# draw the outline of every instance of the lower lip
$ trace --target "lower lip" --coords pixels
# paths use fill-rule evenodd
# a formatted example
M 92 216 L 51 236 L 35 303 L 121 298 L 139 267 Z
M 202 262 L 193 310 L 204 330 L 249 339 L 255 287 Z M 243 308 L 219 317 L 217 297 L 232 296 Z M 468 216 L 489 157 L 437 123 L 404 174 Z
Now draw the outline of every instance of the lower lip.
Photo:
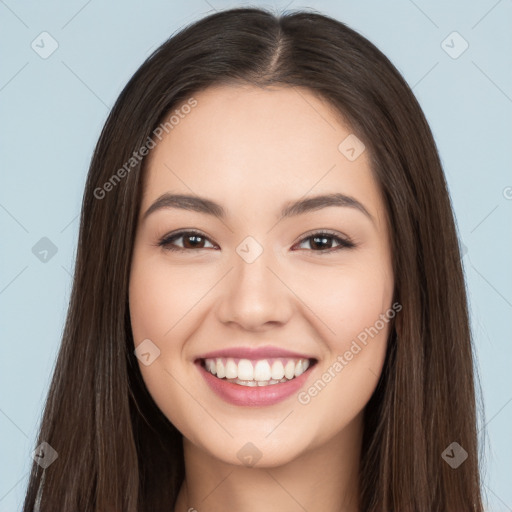
M 298 392 L 308 378 L 314 365 L 310 366 L 304 373 L 287 382 L 263 386 L 250 387 L 237 384 L 216 377 L 209 372 L 202 366 L 201 362 L 197 362 L 196 364 L 207 383 L 214 392 L 224 400 L 232 404 L 242 406 L 251 406 L 255 407 L 272 405 L 280 402 L 292 395 Z

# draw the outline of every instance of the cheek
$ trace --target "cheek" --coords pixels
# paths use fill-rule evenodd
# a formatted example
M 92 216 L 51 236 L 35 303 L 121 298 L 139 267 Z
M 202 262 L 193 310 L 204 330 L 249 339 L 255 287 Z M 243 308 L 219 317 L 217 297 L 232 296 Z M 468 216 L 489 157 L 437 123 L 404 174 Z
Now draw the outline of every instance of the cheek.
M 154 354 L 159 354 L 147 365 L 139 359 L 139 367 L 148 390 L 161 409 L 165 404 L 165 396 L 178 396 L 173 377 L 183 380 L 183 346 L 188 334 L 182 331 L 185 324 L 184 318 L 190 307 L 189 303 L 194 299 L 186 296 L 192 286 L 186 286 L 185 279 L 174 271 L 172 280 L 167 276 L 169 272 L 162 263 L 151 257 L 141 258 L 134 257 L 130 278 L 129 292 L 131 325 L 135 348 L 144 342 L 150 346 Z M 151 340 L 152 345 L 143 340 Z M 142 345 L 139 351 L 144 350 Z
M 318 368 L 316 379 L 312 381 L 310 387 L 303 390 L 298 398 L 302 412 L 309 421 L 316 424 L 316 418 L 323 418 L 330 426 L 326 435 L 333 432 L 361 412 L 374 391 L 381 373 L 385 358 L 391 322 L 396 313 L 392 307 L 393 279 L 390 269 L 378 261 L 361 261 L 359 265 L 341 267 L 323 276 L 316 275 L 317 286 L 313 287 L 311 282 L 305 285 L 310 290 L 308 305 L 314 310 L 329 329 L 322 328 L 328 355 Z M 325 411 L 329 411 L 326 419 Z
M 131 324 L 135 348 L 148 338 L 158 347 L 160 353 L 148 366 L 138 361 L 142 377 L 149 392 L 158 407 L 173 424 L 181 431 L 188 431 L 188 423 L 193 422 L 182 413 L 190 407 L 188 394 L 183 392 L 183 384 L 189 381 L 193 368 L 184 364 L 182 349 L 188 334 L 184 329 L 186 325 L 186 314 L 205 291 L 197 290 L 190 282 L 190 275 L 175 270 L 171 271 L 162 261 L 147 255 L 135 254 L 130 275 L 129 296 Z M 194 421 L 201 423 L 200 414 L 194 409 Z
M 316 272 L 305 279 L 301 279 L 301 295 L 307 298 L 307 304 L 325 326 L 322 330 L 325 334 L 332 349 L 342 350 L 347 342 L 375 324 L 379 319 L 379 315 L 384 314 L 391 306 L 393 290 L 393 280 L 392 275 L 388 268 L 376 261 L 363 261 L 356 265 L 350 265 L 326 268 Z
M 200 271 L 191 273 L 190 269 L 182 269 L 166 265 L 165 258 L 135 258 L 132 267 L 130 279 L 130 314 L 135 343 L 145 338 L 163 341 L 169 339 L 188 313 L 207 291 L 208 276 L 201 276 Z

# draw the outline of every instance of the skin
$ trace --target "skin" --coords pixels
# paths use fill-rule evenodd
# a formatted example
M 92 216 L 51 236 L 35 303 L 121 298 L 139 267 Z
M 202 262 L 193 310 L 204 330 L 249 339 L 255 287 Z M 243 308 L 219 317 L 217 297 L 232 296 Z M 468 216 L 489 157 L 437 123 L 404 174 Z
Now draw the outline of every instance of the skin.
M 318 360 L 302 390 L 310 388 L 347 351 L 355 338 L 391 308 L 394 284 L 386 212 L 380 191 L 370 169 L 368 150 L 350 162 L 337 146 L 353 131 L 329 105 L 305 89 L 278 87 L 262 89 L 250 86 L 215 86 L 194 95 L 199 104 L 152 149 L 147 164 L 130 277 L 129 301 L 135 347 L 148 338 L 160 349 L 160 355 L 148 367 L 138 361 L 147 388 L 164 415 L 183 433 L 186 474 L 174 511 L 286 511 L 311 510 L 354 512 L 358 510 L 358 478 L 364 408 L 374 391 L 384 363 L 389 322 L 361 349 L 308 404 L 300 403 L 296 393 L 280 403 L 264 407 L 235 406 L 224 401 L 209 388 L 193 361 L 211 350 L 240 346 L 275 346 L 311 355 Z M 159 209 L 143 220 L 144 211 L 164 192 L 198 195 L 217 201 L 228 211 L 224 222 L 208 214 L 173 208 Z M 356 208 L 332 206 L 276 221 L 285 202 L 334 191 L 348 195 L 360 201 L 372 216 L 372 220 Z M 186 236 L 173 241 L 179 247 L 189 247 L 182 252 L 167 251 L 157 243 L 167 235 L 185 227 L 201 231 L 207 239 L 197 249 Z M 327 228 L 356 243 L 356 247 L 333 251 L 339 244 L 332 238 L 318 248 L 308 236 Z M 262 254 L 250 265 L 235 250 L 250 235 L 264 248 Z M 254 467 L 245 466 L 236 455 L 250 441 L 262 455 Z

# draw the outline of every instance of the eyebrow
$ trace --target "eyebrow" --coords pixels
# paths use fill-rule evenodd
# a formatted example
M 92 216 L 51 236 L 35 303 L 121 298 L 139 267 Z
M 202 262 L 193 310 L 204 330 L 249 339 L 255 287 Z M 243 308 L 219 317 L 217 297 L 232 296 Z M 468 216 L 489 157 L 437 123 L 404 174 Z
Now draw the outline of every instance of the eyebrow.
M 358 210 L 366 216 L 375 224 L 375 219 L 369 212 L 364 205 L 353 197 L 339 193 L 319 195 L 286 203 L 281 211 L 279 220 L 329 207 L 350 207 Z M 212 200 L 202 197 L 189 195 L 164 193 L 154 201 L 144 214 L 142 220 L 145 220 L 148 216 L 154 212 L 162 209 L 173 208 L 197 212 L 213 216 L 223 220 L 227 217 L 226 210 L 219 204 Z

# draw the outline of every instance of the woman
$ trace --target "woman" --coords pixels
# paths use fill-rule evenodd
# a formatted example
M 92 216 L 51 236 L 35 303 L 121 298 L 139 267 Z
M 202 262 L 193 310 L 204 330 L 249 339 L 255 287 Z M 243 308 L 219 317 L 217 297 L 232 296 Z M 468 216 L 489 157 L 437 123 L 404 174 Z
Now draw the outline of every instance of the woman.
M 264 10 L 249 8 L 223 11 L 204 18 L 171 37 L 139 69 L 122 92 L 105 125 L 92 160 L 84 196 L 74 284 L 64 335 L 37 443 L 59 455 L 50 463 L 34 463 L 23 510 L 162 511 L 272 510 L 373 511 L 483 511 L 480 488 L 472 350 L 465 291 L 455 224 L 445 180 L 431 131 L 412 92 L 388 59 L 370 42 L 340 22 L 318 14 L 299 12 L 278 16 Z

